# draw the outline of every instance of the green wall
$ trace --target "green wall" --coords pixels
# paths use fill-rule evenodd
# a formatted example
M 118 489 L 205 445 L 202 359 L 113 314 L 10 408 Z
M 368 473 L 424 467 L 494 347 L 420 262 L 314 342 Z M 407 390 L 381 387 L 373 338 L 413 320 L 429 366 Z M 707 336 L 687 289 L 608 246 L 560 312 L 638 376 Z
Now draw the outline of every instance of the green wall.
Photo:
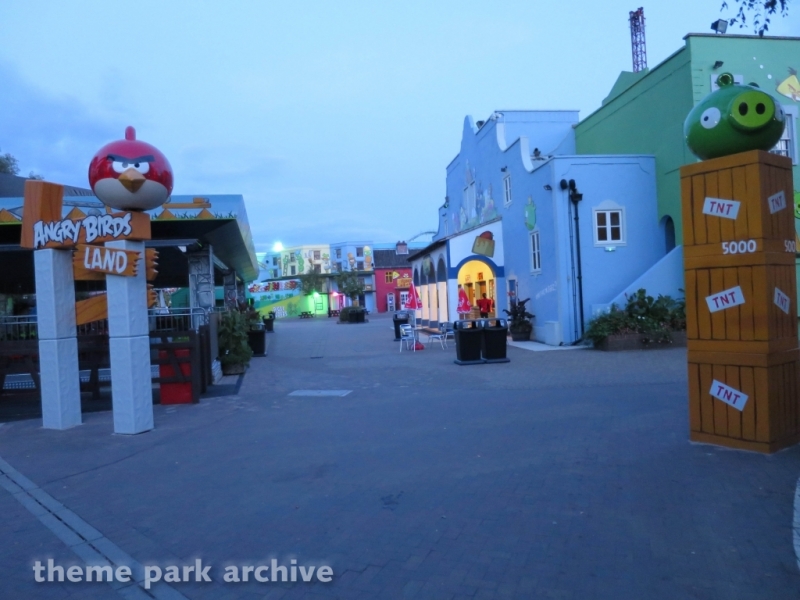
M 679 167 L 695 160 L 685 146 L 683 135 L 683 121 L 693 105 L 689 53 L 685 47 L 639 79 L 630 78 L 635 83 L 620 93 L 617 85 L 612 91 L 616 96 L 607 98 L 603 106 L 578 124 L 576 128 L 576 145 L 578 154 L 650 154 L 656 157 L 659 222 L 665 215 L 671 216 L 675 224 L 676 241 L 681 244 Z
M 800 38 L 760 38 L 753 36 L 738 36 L 693 34 L 686 37 L 684 47 L 643 76 L 624 73 L 603 106 L 579 123 L 576 129 L 576 146 L 578 154 L 646 153 L 656 156 L 659 219 L 669 214 L 675 223 L 676 243 L 681 244 L 681 237 L 679 167 L 697 160 L 686 147 L 683 135 L 683 122 L 690 109 L 711 90 L 711 77 L 726 71 L 743 76 L 745 83 L 755 82 L 763 89 L 772 94 L 785 106 L 798 106 L 798 102 L 777 92 L 777 86 L 790 75 L 789 69 L 800 69 Z M 800 181 L 800 169 L 794 167 L 795 182 Z M 723 61 L 722 67 L 713 69 L 715 61 Z

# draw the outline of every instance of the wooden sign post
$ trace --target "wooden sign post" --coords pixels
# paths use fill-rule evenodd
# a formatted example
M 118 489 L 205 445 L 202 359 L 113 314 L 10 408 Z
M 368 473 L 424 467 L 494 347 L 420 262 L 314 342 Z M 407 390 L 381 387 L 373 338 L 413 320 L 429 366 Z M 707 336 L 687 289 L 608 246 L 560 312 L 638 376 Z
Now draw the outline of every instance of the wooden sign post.
M 681 167 L 681 178 L 689 376 L 690 440 L 755 451 L 771 453 L 800 441 L 800 353 L 798 338 L 794 216 L 792 208 L 792 167 L 790 159 L 761 151 L 750 151 Z
M 147 308 L 150 297 L 146 277 L 155 274 L 155 255 L 146 256 L 144 270 L 137 267 L 145 253 L 143 241 L 151 238 L 149 215 L 141 212 L 116 212 L 88 216 L 75 211 L 63 218 L 63 188 L 59 185 L 37 181 L 26 181 L 20 245 L 34 250 L 39 337 L 43 427 L 62 429 L 80 424 L 81 414 L 76 325 L 105 318 L 109 319 L 114 429 L 116 433 L 136 434 L 153 428 L 153 419 Z M 74 279 L 89 280 L 106 278 L 108 293 L 75 303 Z M 105 242 L 107 246 L 93 245 Z

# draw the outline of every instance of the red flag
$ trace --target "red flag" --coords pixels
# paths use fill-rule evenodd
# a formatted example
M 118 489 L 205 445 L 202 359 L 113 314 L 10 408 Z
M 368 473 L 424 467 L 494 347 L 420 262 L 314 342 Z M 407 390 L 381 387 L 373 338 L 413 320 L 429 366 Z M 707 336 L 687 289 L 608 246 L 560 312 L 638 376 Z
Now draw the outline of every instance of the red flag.
M 413 283 L 411 283 L 409 290 L 409 295 L 405 305 L 405 309 L 416 310 L 421 309 L 422 307 L 421 299 L 420 298 Z
M 466 291 L 462 288 L 459 289 L 457 311 L 459 314 L 463 314 L 470 313 L 472 308 L 469 301 Z

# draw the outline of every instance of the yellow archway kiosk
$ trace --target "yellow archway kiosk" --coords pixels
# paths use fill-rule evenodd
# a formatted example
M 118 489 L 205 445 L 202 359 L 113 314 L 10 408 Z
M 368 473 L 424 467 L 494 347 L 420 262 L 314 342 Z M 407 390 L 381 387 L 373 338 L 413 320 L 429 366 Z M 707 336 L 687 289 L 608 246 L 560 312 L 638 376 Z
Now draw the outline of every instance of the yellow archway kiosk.
M 681 168 L 688 352 L 690 440 L 770 453 L 800 441 L 800 383 L 794 228 L 792 167 L 790 159 L 758 150 L 703 161 Z

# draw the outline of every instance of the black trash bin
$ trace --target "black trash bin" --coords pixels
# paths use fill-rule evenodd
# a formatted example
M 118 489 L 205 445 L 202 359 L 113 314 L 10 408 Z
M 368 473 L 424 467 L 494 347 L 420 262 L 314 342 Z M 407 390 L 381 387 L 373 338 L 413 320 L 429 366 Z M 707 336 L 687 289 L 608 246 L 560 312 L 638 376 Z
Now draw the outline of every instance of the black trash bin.
M 394 341 L 400 341 L 401 332 L 400 331 L 400 325 L 409 324 L 409 317 L 407 313 L 401 312 L 397 312 L 393 317 L 393 321 L 395 338 Z
M 481 321 L 477 320 L 460 320 L 454 322 L 454 331 L 457 357 L 454 364 L 463 365 L 482 364 L 486 361 L 481 358 L 481 351 L 483 336 L 483 325 Z
M 483 359 L 488 363 L 492 363 L 511 362 L 507 357 L 507 340 L 508 328 L 506 319 L 486 319 L 482 320 L 483 326 L 482 349 L 481 351 Z
M 365 323 L 365 321 L 366 309 L 362 308 L 361 309 L 356 311 L 356 323 Z
M 271 318 L 264 318 L 263 320 L 265 327 L 265 331 L 268 332 L 274 332 L 274 317 L 269 317 Z M 269 314 L 274 315 L 274 312 Z

